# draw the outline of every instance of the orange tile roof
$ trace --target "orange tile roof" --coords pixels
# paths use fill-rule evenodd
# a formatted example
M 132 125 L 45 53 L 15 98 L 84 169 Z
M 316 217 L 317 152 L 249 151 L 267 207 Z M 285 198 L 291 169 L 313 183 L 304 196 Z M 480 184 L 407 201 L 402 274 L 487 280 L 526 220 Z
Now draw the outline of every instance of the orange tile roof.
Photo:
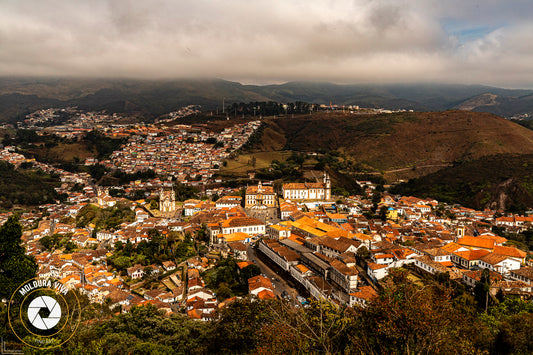
M 362 286 L 356 292 L 350 293 L 350 295 L 361 299 L 368 300 L 366 301 L 371 300 L 377 297 L 378 295 L 376 291 L 370 286 Z
M 458 239 L 457 243 L 461 245 L 463 245 L 471 247 L 477 247 L 487 249 L 493 249 L 495 244 L 495 241 L 491 239 L 475 237 L 471 236 L 465 236 L 463 237 Z
M 309 270 L 306 266 L 302 264 L 298 264 L 298 265 L 293 266 L 298 269 L 301 273 L 305 273 L 309 271 Z
M 514 247 L 502 246 L 495 246 L 493 252 L 499 254 L 503 255 L 517 258 L 521 258 L 521 259 L 526 257 L 527 253 L 521 250 Z
M 495 244 L 500 244 L 504 243 L 508 241 L 506 238 L 500 236 L 494 235 L 496 236 L 490 235 L 481 235 L 477 238 L 482 238 L 494 240 L 495 242 Z
M 274 293 L 270 290 L 263 290 L 259 292 L 258 291 L 257 297 L 262 300 L 270 299 L 274 299 L 276 298 Z
M 237 265 L 239 269 L 243 269 L 247 267 L 247 266 L 254 265 L 254 263 L 250 261 L 241 261 L 243 262 L 238 262 Z
M 440 247 L 440 248 L 444 250 L 449 252 L 453 252 L 461 248 L 462 246 L 456 243 L 452 242 Z
M 454 254 L 468 261 L 477 260 L 490 253 L 489 251 L 485 250 L 467 250 L 469 251 L 454 252 Z
M 378 264 L 370 262 L 366 265 L 372 270 L 376 270 L 386 268 L 389 266 L 382 264 Z

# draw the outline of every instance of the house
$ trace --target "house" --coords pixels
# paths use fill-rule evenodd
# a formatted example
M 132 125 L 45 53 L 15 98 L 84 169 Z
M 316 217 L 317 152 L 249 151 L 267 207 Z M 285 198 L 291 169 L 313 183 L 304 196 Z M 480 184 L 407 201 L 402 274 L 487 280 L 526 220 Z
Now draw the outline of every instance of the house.
M 352 307 L 356 305 L 363 306 L 361 307 L 366 307 L 368 304 L 370 302 L 378 296 L 378 293 L 370 286 L 363 286 L 359 288 L 354 292 L 352 292 L 348 295 L 350 296 L 349 305 Z
M 371 259 L 372 259 L 374 263 L 379 264 L 387 265 L 391 264 L 394 260 L 394 256 L 392 254 L 386 253 L 374 253 L 371 255 Z
M 144 267 L 138 264 L 132 267 L 128 268 L 127 269 L 127 273 L 130 278 L 134 279 L 138 279 L 143 277 L 144 275 Z
M 511 270 L 515 270 L 520 269 L 521 265 L 519 261 L 508 256 L 498 254 L 494 253 L 489 253 L 481 258 L 479 262 L 479 268 L 486 268 L 490 270 L 498 272 L 502 274 L 508 274 Z
M 264 222 L 256 218 L 248 217 L 231 217 L 225 220 L 221 224 L 221 234 L 241 233 L 240 232 L 249 234 L 254 236 L 261 234 L 265 234 L 266 226 Z
M 338 259 L 335 259 L 330 262 L 330 266 L 329 279 L 347 293 L 349 293 L 356 289 L 358 284 L 358 272 L 356 268 L 348 266 Z
M 472 269 L 478 265 L 481 258 L 486 255 L 490 253 L 490 251 L 480 249 L 478 250 L 472 250 L 453 252 L 451 258 L 454 263 L 460 267 L 468 269 Z
M 431 274 L 447 272 L 448 271 L 447 267 L 438 262 L 434 261 L 429 255 L 423 255 L 415 258 L 415 266 Z
M 249 279 L 248 280 L 249 292 L 251 295 L 258 296 L 258 293 L 264 290 L 268 290 L 268 291 L 272 292 L 273 286 L 273 285 L 270 279 L 261 275 L 258 275 Z
M 388 275 L 388 266 L 383 264 L 377 264 L 371 262 L 367 264 L 367 273 L 370 278 L 374 281 L 377 281 L 382 279 Z
M 495 246 L 493 250 L 493 252 L 498 254 L 507 256 L 515 259 L 516 260 L 520 261 L 521 264 L 524 264 L 527 253 L 519 249 L 514 247 L 504 246 Z
M 313 276 L 313 272 L 303 264 L 299 264 L 295 265 L 291 265 L 290 268 L 290 273 L 292 277 L 296 280 L 302 285 L 305 286 L 307 283 L 307 278 L 311 276 Z
M 243 242 L 239 241 L 234 241 L 232 242 L 228 242 L 227 244 L 229 248 L 231 253 L 232 253 L 234 258 L 238 260 L 242 260 L 244 261 L 248 259 L 247 251 L 247 247 Z
M 210 300 L 215 299 L 213 292 L 208 289 L 204 288 L 199 288 L 201 289 L 196 289 L 192 291 L 189 291 L 187 297 L 187 302 L 195 297 L 200 298 L 204 300 Z
M 174 262 L 169 260 L 170 261 L 166 261 L 162 262 L 162 265 L 166 272 L 167 271 L 175 270 L 176 266 Z
M 298 211 L 298 208 L 296 204 L 290 202 L 284 201 L 280 203 L 280 208 L 281 220 L 288 220 L 291 214 Z
M 510 272 L 510 278 L 519 281 L 521 281 L 529 285 L 533 285 L 533 267 L 521 267 L 523 268 L 512 270 Z
M 453 266 L 453 264 L 451 260 L 451 253 L 444 249 L 440 248 L 431 248 L 423 251 L 423 252 L 431 257 L 433 261 L 437 262 L 447 267 Z
M 492 252 L 495 246 L 495 241 L 492 239 L 484 238 L 469 236 L 465 236 L 458 239 L 456 243 L 469 249 L 477 250 L 481 249 L 482 250 L 486 250 Z
M 268 236 L 271 238 L 281 240 L 279 239 L 284 239 L 290 237 L 291 233 L 291 229 L 289 226 L 277 224 L 273 224 L 275 225 L 270 225 L 266 228 Z
M 242 197 L 240 196 L 224 196 L 222 197 L 216 201 L 216 208 L 220 209 L 223 208 L 232 208 L 240 206 L 241 204 Z
M 475 286 L 477 282 L 480 282 L 482 273 L 483 270 L 479 269 L 475 270 L 469 271 L 463 274 L 463 282 L 467 285 L 471 287 Z M 493 271 L 489 271 L 489 277 L 491 285 L 499 281 L 503 280 L 503 276 L 502 275 L 498 273 Z

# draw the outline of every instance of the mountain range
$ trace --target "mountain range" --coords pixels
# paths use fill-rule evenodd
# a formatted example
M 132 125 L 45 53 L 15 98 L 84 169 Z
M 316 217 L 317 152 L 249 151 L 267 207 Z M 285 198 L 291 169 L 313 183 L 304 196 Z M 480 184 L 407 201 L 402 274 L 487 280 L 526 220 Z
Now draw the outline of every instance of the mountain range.
M 459 109 L 493 113 L 505 117 L 528 114 L 533 114 L 533 90 L 509 89 L 478 85 L 453 85 L 449 84 L 343 85 L 329 83 L 307 82 L 292 82 L 275 85 L 248 85 L 219 79 L 157 80 L 95 79 L 3 78 L 0 81 L 0 122 L 15 122 L 28 113 L 41 108 L 75 106 L 89 110 L 107 110 L 113 112 L 136 112 L 149 119 L 154 118 L 187 105 L 196 104 L 208 110 L 222 109 L 223 102 L 226 106 L 236 102 L 275 101 L 284 103 L 300 101 L 319 104 L 356 105 L 370 108 L 403 109 L 419 111 L 439 111 L 451 109 Z

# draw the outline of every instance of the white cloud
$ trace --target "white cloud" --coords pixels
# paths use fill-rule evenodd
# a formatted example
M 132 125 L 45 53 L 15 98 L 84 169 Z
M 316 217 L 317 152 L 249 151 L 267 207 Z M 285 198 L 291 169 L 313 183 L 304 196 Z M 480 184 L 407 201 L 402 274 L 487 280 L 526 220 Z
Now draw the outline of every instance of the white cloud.
M 531 37 L 531 11 L 528 1 L 453 1 L 321 0 L 310 1 L 270 0 L 157 0 L 153 1 L 113 0 L 74 1 L 8 0 L 0 3 L 0 75 L 56 75 L 144 77 L 211 77 L 262 82 L 292 80 L 326 80 L 342 82 L 393 82 L 438 81 L 522 86 L 533 84 L 533 51 Z M 475 28 L 487 29 L 468 37 L 462 35 Z

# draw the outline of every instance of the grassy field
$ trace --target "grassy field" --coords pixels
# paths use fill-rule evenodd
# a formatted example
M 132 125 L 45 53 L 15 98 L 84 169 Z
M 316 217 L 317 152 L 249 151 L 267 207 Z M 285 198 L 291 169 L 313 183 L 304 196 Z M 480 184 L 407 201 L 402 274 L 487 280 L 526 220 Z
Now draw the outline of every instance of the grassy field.
M 72 143 L 60 143 L 55 146 L 50 148 L 42 146 L 37 147 L 28 149 L 28 153 L 34 155 L 42 160 L 49 161 L 56 161 L 73 162 L 75 157 L 77 157 L 81 163 L 87 158 L 96 156 L 96 152 L 88 149 L 86 145 L 80 142 L 76 142 Z
M 221 175 L 246 176 L 247 172 L 267 168 L 273 160 L 284 161 L 293 154 L 288 151 L 273 151 L 271 152 L 258 152 L 246 154 L 241 154 L 235 159 L 228 160 L 227 166 L 221 168 L 220 173 Z M 255 169 L 252 163 L 254 156 L 255 158 Z

